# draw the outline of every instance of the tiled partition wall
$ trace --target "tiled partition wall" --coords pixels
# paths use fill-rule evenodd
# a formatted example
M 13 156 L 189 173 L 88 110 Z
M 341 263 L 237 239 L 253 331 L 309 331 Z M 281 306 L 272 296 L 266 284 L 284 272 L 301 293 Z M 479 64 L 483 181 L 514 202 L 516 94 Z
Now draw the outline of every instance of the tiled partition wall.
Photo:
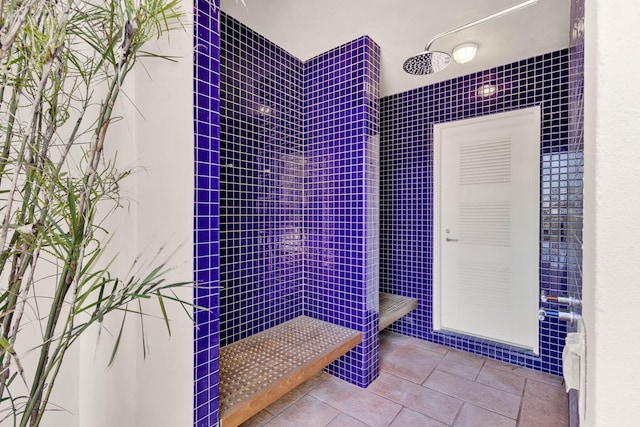
M 369 37 L 362 37 L 305 62 L 305 160 L 306 166 L 305 199 L 306 260 L 305 265 L 305 311 L 308 315 L 362 331 L 364 340 L 358 347 L 330 366 L 329 371 L 337 376 L 364 387 L 378 376 L 378 221 L 379 147 L 378 132 L 379 110 L 379 48 Z
M 194 298 L 194 305 L 211 309 L 195 309 L 194 356 L 194 425 L 198 427 L 210 427 L 218 424 L 219 368 L 219 224 L 219 142 L 220 138 L 219 97 L 219 46 L 218 19 L 219 1 L 204 0 L 195 2 L 194 55 L 194 100 L 195 168 L 194 243 L 194 279 L 196 284 Z
M 562 50 L 384 98 L 381 103 L 381 239 L 380 273 L 381 290 L 419 298 L 419 309 L 392 326 L 395 331 L 516 364 L 555 374 L 561 374 L 561 354 L 566 334 L 566 324 L 555 319 L 546 319 L 540 323 L 540 356 L 522 352 L 515 348 L 472 337 L 435 333 L 432 324 L 433 130 L 434 124 L 539 105 L 542 111 L 540 243 L 540 288 L 550 294 L 567 294 L 567 235 L 569 122 L 568 117 L 569 91 L 568 77 L 569 51 Z M 493 96 L 483 98 L 478 95 L 478 88 L 487 82 L 499 89 Z
M 303 223 L 303 204 L 302 89 L 302 62 L 226 14 L 221 13 L 221 152 L 220 249 L 221 299 L 220 303 L 221 347 L 302 314 Z
M 378 48 L 369 38 L 364 37 L 321 55 L 304 64 L 271 42 L 227 15 L 221 13 L 221 128 L 220 272 L 221 276 L 220 342 L 223 346 L 302 314 L 361 330 L 365 338 L 363 344 L 329 368 L 332 373 L 359 385 L 366 385 L 377 376 L 377 249 L 377 218 L 371 214 L 377 211 L 378 159 Z
M 569 136 L 570 140 L 569 149 L 569 207 L 568 216 L 569 220 L 568 241 L 568 294 L 579 301 L 582 297 L 582 242 L 583 214 L 583 175 L 584 163 L 583 156 L 584 134 L 584 104 L 583 100 L 584 88 L 584 0 L 572 0 L 572 19 L 571 46 L 569 50 L 569 79 L 570 89 L 569 112 Z M 575 304 L 571 309 L 581 314 L 581 304 Z M 569 326 L 571 330 L 577 329 L 577 325 L 573 324 Z

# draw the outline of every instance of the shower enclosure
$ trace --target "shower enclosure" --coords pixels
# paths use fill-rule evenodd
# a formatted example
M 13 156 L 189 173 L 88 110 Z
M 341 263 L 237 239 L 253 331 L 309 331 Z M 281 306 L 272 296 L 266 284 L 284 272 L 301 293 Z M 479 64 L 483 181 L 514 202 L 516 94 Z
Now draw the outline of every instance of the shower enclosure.
M 363 343 L 328 368 L 331 373 L 364 387 L 377 377 L 379 291 L 418 298 L 419 308 L 391 326 L 393 331 L 551 373 L 561 374 L 561 353 L 567 329 L 565 322 L 548 318 L 540 323 L 540 355 L 470 336 L 433 331 L 431 273 L 432 256 L 433 168 L 433 124 L 535 106 L 542 108 L 541 174 L 540 289 L 550 294 L 563 294 L 580 287 L 574 278 L 579 263 L 568 264 L 577 242 L 567 240 L 568 229 L 581 227 L 580 187 L 563 170 L 564 161 L 580 157 L 569 137 L 580 125 L 568 116 L 575 85 L 570 85 L 573 52 L 562 50 L 379 99 L 379 47 L 365 36 L 303 62 L 222 12 L 209 1 L 197 1 L 196 6 L 195 132 L 196 136 L 195 270 L 197 283 L 195 303 L 207 310 L 196 310 L 195 349 L 195 425 L 214 425 L 218 418 L 219 347 L 303 314 L 363 332 Z M 478 90 L 487 84 L 496 89 L 489 94 Z

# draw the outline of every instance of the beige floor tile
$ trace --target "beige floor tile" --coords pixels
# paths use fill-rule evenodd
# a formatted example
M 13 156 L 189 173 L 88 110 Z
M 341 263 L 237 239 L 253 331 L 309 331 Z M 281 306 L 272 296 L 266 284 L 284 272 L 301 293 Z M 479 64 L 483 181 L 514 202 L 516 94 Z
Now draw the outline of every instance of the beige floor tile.
M 420 413 L 407 408 L 403 408 L 402 410 L 394 420 L 390 427 L 446 427 L 447 424 L 442 423 L 424 415 Z
M 319 427 L 442 427 L 448 425 L 490 427 L 514 426 L 517 418 L 519 427 L 566 427 L 568 423 L 567 397 L 559 377 L 495 361 L 394 333 L 384 332 L 381 336 L 381 376 L 366 390 L 347 383 L 325 373 L 320 373 L 245 423 L 242 427 L 302 427 L 306 426 Z M 417 383 L 427 371 L 432 372 L 422 385 Z M 432 371 L 432 363 L 438 363 L 438 368 Z
M 478 383 L 474 382 L 446 372 L 435 370 L 426 381 L 424 385 L 432 389 L 453 397 L 457 398 L 513 419 L 517 419 L 521 397 Z
M 397 333 L 387 331 L 383 331 L 380 335 L 380 342 L 386 341 L 394 344 L 411 345 L 418 347 L 423 348 L 430 351 L 441 354 L 446 354 L 449 349 L 447 347 L 433 343 L 423 340 L 402 335 Z
M 531 369 L 520 367 L 502 362 L 491 359 L 487 359 L 485 366 L 504 371 L 520 376 L 526 379 L 530 379 L 552 385 L 558 386 L 562 386 L 562 379 L 561 377 L 538 371 Z
M 337 417 L 332 420 L 326 427 L 369 427 L 368 425 L 353 418 L 341 412 Z
M 385 340 L 381 343 L 380 350 L 380 369 L 384 371 L 419 384 L 421 384 L 435 368 L 441 360 L 444 355 L 419 347 L 406 344 L 391 342 Z
M 484 364 L 486 359 L 480 356 L 466 352 L 452 349 L 446 354 L 438 365 L 437 369 L 474 381 Z
M 465 403 L 453 426 L 456 427 L 516 427 L 516 421 L 512 419 L 476 406 L 468 403 Z
M 310 391 L 321 382 L 327 379 L 331 375 L 321 372 L 320 372 L 314 376 L 266 408 L 267 411 L 273 415 L 277 415 Z
M 568 396 L 565 390 L 564 386 L 558 386 L 545 383 L 533 380 L 527 380 L 525 390 L 525 394 L 531 395 L 545 399 L 557 400 L 560 399 L 566 402 L 568 398 Z
M 336 408 L 354 418 L 371 426 L 378 427 L 387 426 L 395 417 L 401 409 L 401 406 L 375 394 L 367 389 L 363 389 L 333 377 L 319 385 L 308 394 Z
M 524 390 L 525 382 L 524 378 L 505 371 L 484 366 L 475 381 L 516 395 L 522 395 Z
M 264 409 L 245 422 L 241 424 L 241 427 L 261 427 L 274 418 L 272 414 L 271 414 L 265 410 Z
M 327 404 L 321 401 L 308 396 L 304 396 L 295 402 L 281 413 L 278 417 L 276 417 L 266 424 L 265 427 L 323 427 L 332 421 L 335 417 L 339 415 L 339 411 Z
M 527 380 L 523 399 L 519 425 L 524 426 L 555 427 L 568 425 L 568 406 L 567 395 L 563 388 L 531 380 Z
M 454 419 L 463 403 L 459 400 L 454 398 L 387 373 L 382 372 L 379 377 L 369 386 L 368 390 L 404 406 L 440 421 L 450 424 Z
M 266 410 L 273 415 L 278 415 L 288 407 L 299 399 L 307 393 L 298 387 L 292 391 L 288 393 L 266 408 Z
M 313 376 L 305 382 L 299 386 L 297 388 L 306 393 L 313 389 L 316 385 L 332 377 L 331 375 L 323 371 L 319 371 L 318 373 Z

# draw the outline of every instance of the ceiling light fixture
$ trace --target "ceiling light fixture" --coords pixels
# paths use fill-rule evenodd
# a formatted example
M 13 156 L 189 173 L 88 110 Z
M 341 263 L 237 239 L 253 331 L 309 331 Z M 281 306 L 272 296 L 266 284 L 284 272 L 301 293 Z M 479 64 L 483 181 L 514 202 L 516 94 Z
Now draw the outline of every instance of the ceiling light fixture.
M 494 85 L 490 83 L 486 83 L 477 88 L 476 93 L 478 97 L 483 98 L 487 98 L 492 96 L 495 95 L 498 90 L 497 86 Z
M 468 42 L 470 43 L 464 43 L 454 48 L 452 55 L 455 61 L 459 64 L 463 64 L 469 62 L 474 58 L 476 54 L 478 49 L 478 45 L 474 43 Z

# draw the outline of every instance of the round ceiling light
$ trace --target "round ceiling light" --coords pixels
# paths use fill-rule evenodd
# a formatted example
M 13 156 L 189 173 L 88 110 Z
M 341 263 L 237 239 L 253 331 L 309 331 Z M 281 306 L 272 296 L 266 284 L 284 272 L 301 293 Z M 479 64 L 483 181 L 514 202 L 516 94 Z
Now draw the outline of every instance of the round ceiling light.
M 486 83 L 477 88 L 476 93 L 478 97 L 483 98 L 487 98 L 492 96 L 496 94 L 498 90 L 497 86 L 494 85 L 490 83 Z
M 458 46 L 454 48 L 452 55 L 454 60 L 459 64 L 463 64 L 469 62 L 474 58 L 476 54 L 478 49 L 478 45 L 474 43 L 468 42 L 470 43 L 465 43 Z

